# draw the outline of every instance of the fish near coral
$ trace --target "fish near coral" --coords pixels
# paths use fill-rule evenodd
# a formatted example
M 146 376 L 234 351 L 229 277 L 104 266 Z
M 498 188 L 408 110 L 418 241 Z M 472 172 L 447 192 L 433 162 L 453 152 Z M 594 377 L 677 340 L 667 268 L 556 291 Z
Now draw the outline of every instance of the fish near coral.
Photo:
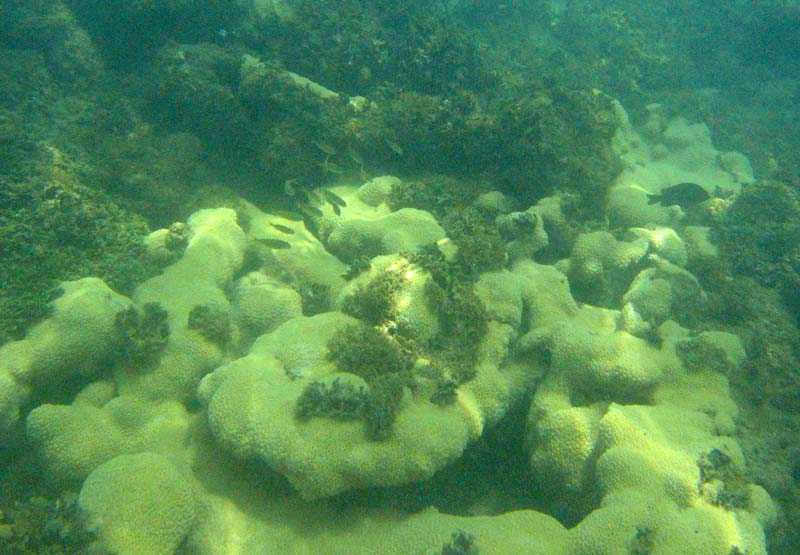
M 677 205 L 684 209 L 709 199 L 710 195 L 705 189 L 696 183 L 684 182 L 662 189 L 659 194 L 648 194 L 648 204 L 654 204 L 658 203 L 664 206 L 668 206 Z

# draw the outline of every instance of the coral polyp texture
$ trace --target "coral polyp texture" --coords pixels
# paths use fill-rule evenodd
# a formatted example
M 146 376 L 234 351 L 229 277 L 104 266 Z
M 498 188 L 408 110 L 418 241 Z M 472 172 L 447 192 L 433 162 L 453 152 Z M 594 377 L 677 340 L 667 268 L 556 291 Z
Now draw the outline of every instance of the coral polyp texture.
M 608 553 L 766 555 L 764 531 L 776 521 L 776 511 L 766 490 L 748 481 L 727 375 L 745 359 L 739 338 L 723 330 L 691 331 L 707 296 L 688 268 L 700 231 L 685 234 L 666 211 L 654 221 L 640 221 L 646 205 L 623 208 L 611 190 L 616 220 L 629 223 L 621 234 L 599 231 L 577 233 L 567 257 L 555 264 L 536 263 L 530 255 L 548 247 L 548 237 L 563 235 L 562 197 L 548 197 L 521 213 L 482 197 L 462 216 L 453 238 L 431 213 L 415 208 L 392 209 L 384 202 L 400 179 L 388 177 L 329 189 L 341 203 L 321 203 L 307 213 L 308 227 L 243 202 L 237 211 L 225 208 L 199 210 L 187 220 L 182 254 L 160 274 L 141 283 L 128 300 L 94 278 L 65 283 L 50 317 L 33 327 L 26 338 L 0 348 L 0 425 L 10 435 L 43 384 L 84 380 L 70 404 L 41 404 L 28 413 L 25 432 L 52 483 L 80 489 L 79 504 L 98 547 L 122 555 L 175 553 L 186 547 L 196 553 L 305 553 L 344 555 L 447 553 L 581 555 Z M 537 510 L 468 510 L 458 517 L 432 508 L 416 512 L 347 503 L 358 491 L 387 492 L 418 488 L 446 473 L 511 414 L 528 414 L 513 440 L 524 447 L 526 487 L 543 493 Z M 462 223 L 488 209 L 502 230 L 493 241 L 510 245 L 513 255 L 470 268 L 464 266 L 481 225 Z M 675 125 L 663 131 L 666 148 L 681 152 L 704 135 Z M 309 282 L 326 298 L 313 311 L 303 310 Z M 126 344 L 144 345 L 150 357 L 118 356 Z M 154 233 L 149 244 L 157 250 L 163 231 Z M 358 273 L 347 267 L 364 256 Z M 156 331 L 143 325 L 148 313 Z

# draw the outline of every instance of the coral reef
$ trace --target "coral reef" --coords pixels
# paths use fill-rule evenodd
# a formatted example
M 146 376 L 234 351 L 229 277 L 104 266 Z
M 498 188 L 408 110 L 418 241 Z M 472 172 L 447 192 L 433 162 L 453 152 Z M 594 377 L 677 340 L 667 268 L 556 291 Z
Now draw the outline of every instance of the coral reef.
M 99 547 L 120 554 L 153 554 L 174 552 L 188 533 L 198 512 L 198 507 L 190 484 L 185 481 L 172 463 L 164 457 L 151 453 L 119 456 L 93 470 L 84 483 L 77 501 L 85 520 L 87 529 L 96 534 Z M 160 499 L 156 509 L 150 503 L 156 495 Z
M 75 379 L 88 380 L 106 368 L 122 342 L 115 323 L 118 313 L 130 307 L 131 301 L 115 292 L 97 277 L 61 283 L 62 294 L 53 302 L 51 315 L 31 328 L 25 338 L 7 343 L 0 348 L 0 436 L 4 436 L 12 430 L 34 389 L 56 388 L 65 382 Z
M 793 554 L 800 522 L 800 362 L 796 142 L 796 7 L 772 0 L 745 0 L 716 9 L 691 0 L 676 12 L 623 0 L 607 2 L 380 0 L 133 0 L 39 0 L 0 7 L 0 375 L 0 551 L 153 555 L 238 553 L 568 555 L 592 553 L 746 555 Z
M 100 544 L 126 554 L 151 549 L 172 552 L 181 541 L 211 546 L 224 524 L 214 518 L 194 521 L 197 499 L 216 505 L 183 458 L 194 458 L 193 417 L 184 409 L 186 387 L 195 383 L 213 444 L 207 445 L 202 468 L 213 461 L 224 475 L 228 455 L 247 464 L 264 465 L 287 479 L 303 499 L 313 500 L 368 487 L 391 487 L 427 479 L 462 455 L 467 446 L 508 412 L 514 398 L 523 403 L 538 369 L 543 370 L 533 396 L 527 429 L 530 470 L 539 487 L 554 494 L 549 510 L 576 525 L 570 530 L 553 528 L 545 540 L 546 517 L 531 510 L 490 517 L 468 517 L 482 553 L 505 552 L 530 530 L 537 545 L 569 555 L 573 544 L 642 547 L 650 536 L 687 552 L 704 545 L 723 555 L 735 548 L 763 554 L 763 528 L 774 522 L 774 510 L 766 492 L 744 479 L 741 446 L 732 437 L 736 408 L 728 393 L 726 376 L 742 364 L 742 349 L 734 335 L 708 332 L 694 339 L 670 317 L 685 308 L 668 305 L 651 337 L 640 338 L 616 326 L 624 321 L 621 296 L 608 308 L 574 302 L 567 277 L 552 266 L 521 259 L 506 267 L 464 273 L 455 250 L 425 250 L 419 257 L 430 269 L 398 253 L 374 257 L 369 269 L 338 290 L 336 307 L 351 306 L 360 319 L 335 310 L 309 316 L 294 314 L 256 338 L 244 356 L 231 358 L 187 324 L 196 306 L 213 307 L 220 316 L 233 310 L 223 293 L 245 263 L 248 236 L 236 223 L 233 209 L 199 211 L 188 220 L 189 237 L 183 257 L 134 290 L 136 306 L 157 301 L 167 309 L 171 334 L 156 366 L 136 373 L 119 363 L 108 382 L 90 383 L 71 405 L 42 405 L 28 415 L 27 432 L 54 484 L 83 483 L 80 500 Z M 401 552 L 477 549 L 466 534 L 445 544 L 459 517 L 425 514 L 405 518 L 405 526 L 432 526 L 441 532 L 406 544 Z M 644 231 L 638 237 L 651 269 L 683 260 L 678 242 L 666 231 Z M 169 500 L 155 501 L 160 510 L 127 515 L 151 500 L 150 486 L 163 483 L 172 493 Z M 248 233 L 258 236 L 274 216 L 248 208 Z M 338 218 L 357 218 L 356 191 L 340 191 L 348 206 Z M 277 251 L 287 261 L 296 247 L 314 240 L 287 234 L 288 248 Z M 121 534 L 120 519 L 142 519 L 136 536 Z M 334 553 L 355 541 L 382 542 L 359 535 L 337 541 Z M 79 448 L 74 438 L 91 430 L 92 449 Z M 681 531 L 699 526 L 708 530 L 702 541 Z M 518 532 L 500 541 L 499 532 L 514 520 Z M 295 257 L 295 273 L 319 259 Z M 275 273 L 280 262 L 275 254 L 262 271 Z M 470 354 L 464 358 L 447 356 L 447 345 Z M 158 474 L 157 481 L 135 470 L 144 465 Z M 41 326 L 54 326 L 59 310 Z M 238 517 L 259 527 L 251 514 Z M 338 278 L 343 266 L 329 266 Z M 627 302 L 642 310 L 638 297 Z M 737 529 L 735 540 L 722 530 Z M 621 286 L 636 280 L 630 272 Z M 181 286 L 190 275 L 191 291 Z M 618 531 L 620 518 L 631 524 Z

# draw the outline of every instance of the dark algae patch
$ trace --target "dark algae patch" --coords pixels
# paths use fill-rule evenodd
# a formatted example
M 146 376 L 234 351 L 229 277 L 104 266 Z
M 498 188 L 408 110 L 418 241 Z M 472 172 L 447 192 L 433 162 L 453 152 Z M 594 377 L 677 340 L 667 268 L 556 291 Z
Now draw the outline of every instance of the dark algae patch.
M 148 228 L 143 219 L 116 206 L 107 195 L 81 185 L 68 185 L 61 182 L 42 182 L 37 180 L 16 182 L 7 176 L 0 187 L 0 249 L 4 253 L 0 259 L 0 310 L 4 316 L 0 319 L 0 343 L 19 338 L 32 323 L 46 315 L 51 292 L 59 282 L 87 276 L 100 276 L 113 288 L 123 293 L 130 293 L 135 285 L 149 274 L 148 266 L 143 260 L 143 240 Z

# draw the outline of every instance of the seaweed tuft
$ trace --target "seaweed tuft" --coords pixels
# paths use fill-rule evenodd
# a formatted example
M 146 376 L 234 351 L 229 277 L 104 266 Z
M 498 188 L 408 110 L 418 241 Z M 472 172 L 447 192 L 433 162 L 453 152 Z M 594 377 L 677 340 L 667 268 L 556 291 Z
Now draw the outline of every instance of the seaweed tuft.
M 141 310 L 133 306 L 123 311 L 118 312 L 115 317 L 115 326 L 122 339 L 122 354 L 137 366 L 148 367 L 156 365 L 160 359 L 160 355 L 167 343 L 170 331 L 167 312 L 160 303 L 146 303 Z
M 298 399 L 295 408 L 295 415 L 302 419 L 307 419 L 313 417 L 324 417 L 345 420 L 355 420 L 363 417 L 370 402 L 369 395 L 363 386 L 357 386 L 352 383 L 343 381 L 337 377 L 331 382 L 315 381 L 308 384 Z
M 398 374 L 411 371 L 413 363 L 413 357 L 402 349 L 392 338 L 373 327 L 358 323 L 348 326 L 337 332 L 328 343 L 328 358 L 336 363 L 339 370 L 360 376 L 369 383 L 384 375 L 391 374 Z
M 458 531 L 453 533 L 451 542 L 443 546 L 440 555 L 479 555 L 479 551 L 475 544 L 473 535 L 459 529 Z
M 230 342 L 232 333 L 232 326 L 229 314 L 225 311 L 219 308 L 206 305 L 195 305 L 190 311 L 188 315 L 188 328 L 195 330 L 207 340 L 223 348 Z

